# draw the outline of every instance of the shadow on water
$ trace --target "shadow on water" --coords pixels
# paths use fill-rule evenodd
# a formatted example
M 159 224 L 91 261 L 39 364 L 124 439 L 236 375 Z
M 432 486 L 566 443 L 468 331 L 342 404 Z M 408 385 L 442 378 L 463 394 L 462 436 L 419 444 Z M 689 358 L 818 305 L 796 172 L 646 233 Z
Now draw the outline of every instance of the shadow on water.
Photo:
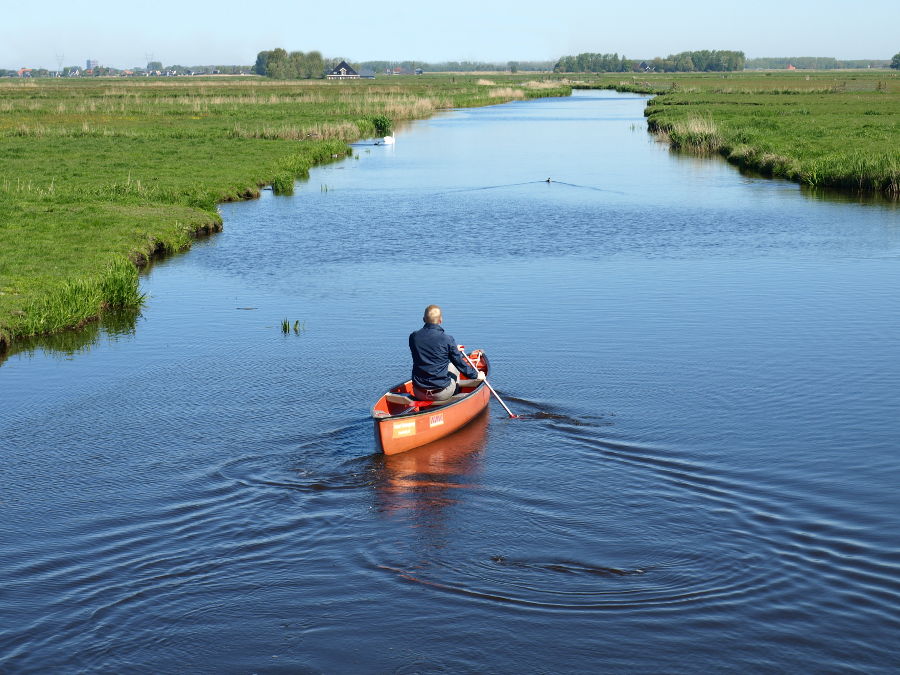
M 99 320 L 90 322 L 81 327 L 49 335 L 21 338 L 12 343 L 8 351 L 0 353 L 0 367 L 9 357 L 19 354 L 33 355 L 39 352 L 58 358 L 68 359 L 86 352 L 105 339 L 110 343 L 135 335 L 137 321 L 141 315 L 140 310 L 118 310 L 105 312 Z

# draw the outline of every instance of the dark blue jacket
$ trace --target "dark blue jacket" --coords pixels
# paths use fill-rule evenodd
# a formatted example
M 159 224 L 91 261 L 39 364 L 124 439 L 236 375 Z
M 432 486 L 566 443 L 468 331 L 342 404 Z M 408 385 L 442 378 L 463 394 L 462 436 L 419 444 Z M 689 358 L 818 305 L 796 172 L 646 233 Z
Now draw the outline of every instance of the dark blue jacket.
M 422 389 L 443 389 L 449 386 L 452 379 L 448 373 L 448 365 L 451 360 L 463 375 L 470 379 L 477 379 L 477 371 L 469 364 L 459 350 L 453 337 L 445 333 L 441 325 L 425 323 L 423 328 L 410 334 L 409 345 L 413 361 L 412 378 L 413 384 Z

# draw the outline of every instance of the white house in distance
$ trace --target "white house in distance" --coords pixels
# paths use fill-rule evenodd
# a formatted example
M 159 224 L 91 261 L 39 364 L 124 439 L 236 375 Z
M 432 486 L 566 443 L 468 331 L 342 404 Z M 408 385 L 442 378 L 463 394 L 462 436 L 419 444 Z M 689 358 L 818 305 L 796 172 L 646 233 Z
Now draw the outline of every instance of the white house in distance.
M 326 75 L 326 79 L 359 79 L 360 75 L 344 61 L 342 61 Z

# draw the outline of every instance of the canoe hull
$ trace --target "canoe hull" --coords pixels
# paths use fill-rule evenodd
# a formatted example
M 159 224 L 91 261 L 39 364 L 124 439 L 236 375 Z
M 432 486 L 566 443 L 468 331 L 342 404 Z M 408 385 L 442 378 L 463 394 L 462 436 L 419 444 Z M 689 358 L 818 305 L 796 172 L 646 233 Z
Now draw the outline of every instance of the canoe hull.
M 489 405 L 490 391 L 483 381 L 469 393 L 447 404 L 423 407 L 416 410 L 407 410 L 397 414 L 389 414 L 396 409 L 384 399 L 387 395 L 382 396 L 373 408 L 374 427 L 376 443 L 381 451 L 387 455 L 397 454 L 432 442 L 448 435 L 466 425 Z M 487 373 L 488 365 L 486 357 L 482 353 L 475 351 L 479 369 Z M 390 389 L 396 393 L 412 392 L 412 385 L 410 381 Z
M 482 384 L 477 391 L 457 402 L 433 409 L 426 409 L 422 412 L 414 414 L 375 420 L 376 438 L 380 448 L 387 455 L 400 453 L 432 442 L 448 435 L 464 426 L 489 405 L 490 391 Z

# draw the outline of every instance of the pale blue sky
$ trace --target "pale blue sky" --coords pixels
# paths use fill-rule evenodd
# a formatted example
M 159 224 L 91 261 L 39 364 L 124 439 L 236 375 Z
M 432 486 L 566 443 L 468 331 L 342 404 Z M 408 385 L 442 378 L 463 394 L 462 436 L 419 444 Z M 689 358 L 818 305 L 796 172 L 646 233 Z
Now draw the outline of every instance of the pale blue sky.
M 157 1 L 139 5 L 105 0 L 51 0 L 5 11 L 0 28 L 0 69 L 24 66 L 56 69 L 58 55 L 64 55 L 64 65 L 82 65 L 88 57 L 117 68 L 145 65 L 149 53 L 166 65 L 251 64 L 259 50 L 277 47 L 305 51 L 317 49 L 327 57 L 343 56 L 353 60 L 544 60 L 585 51 L 618 53 L 633 58 L 650 58 L 686 50 L 705 49 L 741 49 L 749 56 L 832 56 L 842 59 L 887 58 L 900 51 L 900 0 L 864 0 L 859 3 L 831 0 L 757 0 L 753 2 L 701 2 L 694 0 L 649 0 L 612 2 L 512 0 L 398 3 L 352 0 L 239 3 L 232 0 Z

